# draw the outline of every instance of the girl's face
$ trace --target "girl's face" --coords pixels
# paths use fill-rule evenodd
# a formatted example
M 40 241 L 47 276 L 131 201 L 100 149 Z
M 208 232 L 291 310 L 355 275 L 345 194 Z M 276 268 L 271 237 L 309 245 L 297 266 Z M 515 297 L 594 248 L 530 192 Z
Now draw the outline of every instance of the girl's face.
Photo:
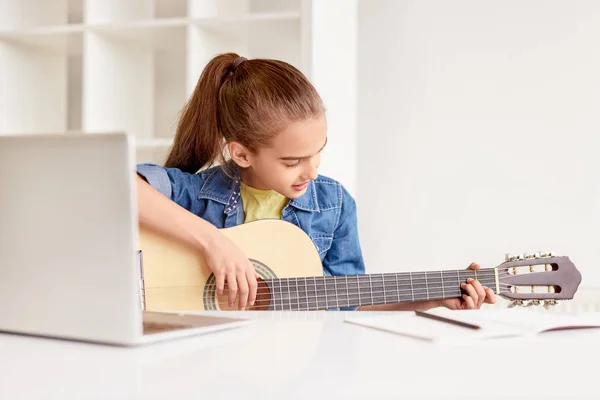
M 257 153 L 250 153 L 237 143 L 229 146 L 231 157 L 243 168 L 241 178 L 244 183 L 258 189 L 273 190 L 291 199 L 297 198 L 304 194 L 310 181 L 316 179 L 318 175 L 317 170 L 320 164 L 320 154 L 327 141 L 327 127 L 326 118 L 323 116 L 316 119 L 312 119 L 291 123 L 273 139 L 271 146 L 260 149 Z

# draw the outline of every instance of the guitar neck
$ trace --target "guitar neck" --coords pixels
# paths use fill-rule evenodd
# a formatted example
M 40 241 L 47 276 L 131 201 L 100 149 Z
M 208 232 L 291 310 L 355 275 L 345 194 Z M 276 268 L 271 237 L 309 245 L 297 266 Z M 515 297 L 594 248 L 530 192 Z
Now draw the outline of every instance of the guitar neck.
M 489 268 L 477 271 L 471 270 L 459 270 L 416 272 L 372 274 L 345 276 L 332 276 L 284 278 L 265 280 L 271 291 L 271 310 L 320 310 L 338 308 L 432 300 L 460 297 L 463 293 L 460 286 L 470 277 L 479 280 L 482 285 L 495 289 L 496 282 L 495 269 Z

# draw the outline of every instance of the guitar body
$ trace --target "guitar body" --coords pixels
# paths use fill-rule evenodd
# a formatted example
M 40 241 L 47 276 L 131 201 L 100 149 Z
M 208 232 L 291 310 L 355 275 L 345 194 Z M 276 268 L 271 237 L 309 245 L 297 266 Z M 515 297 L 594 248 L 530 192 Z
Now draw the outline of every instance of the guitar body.
M 227 294 L 217 296 L 214 276 L 206 264 L 204 258 L 195 250 L 160 234 L 140 226 L 140 247 L 142 254 L 146 309 L 151 311 L 188 310 L 198 311 L 209 310 L 227 310 Z M 318 276 L 323 276 L 322 264 L 316 248 L 311 239 L 298 227 L 290 223 L 279 220 L 261 220 L 220 230 L 223 234 L 233 241 L 253 262 L 257 273 L 263 279 Z M 271 298 L 266 285 L 259 286 L 255 309 L 267 309 Z

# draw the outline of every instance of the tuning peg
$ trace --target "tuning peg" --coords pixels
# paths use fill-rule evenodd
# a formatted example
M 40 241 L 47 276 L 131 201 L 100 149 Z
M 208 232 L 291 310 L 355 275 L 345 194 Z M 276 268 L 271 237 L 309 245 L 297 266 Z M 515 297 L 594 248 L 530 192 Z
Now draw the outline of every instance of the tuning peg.
M 538 300 L 532 300 L 528 302 L 525 306 L 525 307 L 538 306 L 540 305 L 540 301 Z
M 552 299 L 548 300 L 545 300 L 543 305 L 545 309 L 548 309 L 559 304 L 558 303 L 556 300 Z
M 542 252 L 540 256 L 543 258 L 547 258 L 554 257 L 556 254 L 553 252 Z
M 506 254 L 505 257 L 505 261 L 513 261 L 526 259 L 525 258 L 523 254 L 516 254 L 512 255 L 510 254 Z
M 523 300 L 514 300 L 509 303 L 508 308 L 512 308 L 518 306 L 522 306 L 524 305 Z
M 539 258 L 539 253 L 528 253 L 524 255 L 525 260 L 526 259 L 530 259 Z

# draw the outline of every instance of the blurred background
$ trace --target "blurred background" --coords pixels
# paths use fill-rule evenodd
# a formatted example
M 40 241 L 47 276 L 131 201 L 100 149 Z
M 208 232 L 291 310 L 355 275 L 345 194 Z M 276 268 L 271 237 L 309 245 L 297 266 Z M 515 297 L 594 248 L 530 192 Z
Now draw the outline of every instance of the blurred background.
M 600 224 L 600 161 L 597 156 L 600 139 L 600 2 L 593 0 L 28 0 L 0 0 L 0 134 L 126 132 L 136 137 L 138 162 L 162 163 L 173 138 L 179 111 L 193 89 L 205 63 L 217 53 L 233 51 L 250 58 L 263 57 L 282 59 L 300 68 L 313 81 L 327 105 L 330 139 L 324 154 L 321 173 L 340 180 L 358 200 L 360 234 L 368 272 L 414 271 L 464 268 L 473 260 L 488 268 L 502 263 L 505 254 L 550 251 L 570 256 L 584 276 L 576 305 L 600 310 L 599 228 Z M 85 165 L 81 168 L 102 168 L 97 165 Z

